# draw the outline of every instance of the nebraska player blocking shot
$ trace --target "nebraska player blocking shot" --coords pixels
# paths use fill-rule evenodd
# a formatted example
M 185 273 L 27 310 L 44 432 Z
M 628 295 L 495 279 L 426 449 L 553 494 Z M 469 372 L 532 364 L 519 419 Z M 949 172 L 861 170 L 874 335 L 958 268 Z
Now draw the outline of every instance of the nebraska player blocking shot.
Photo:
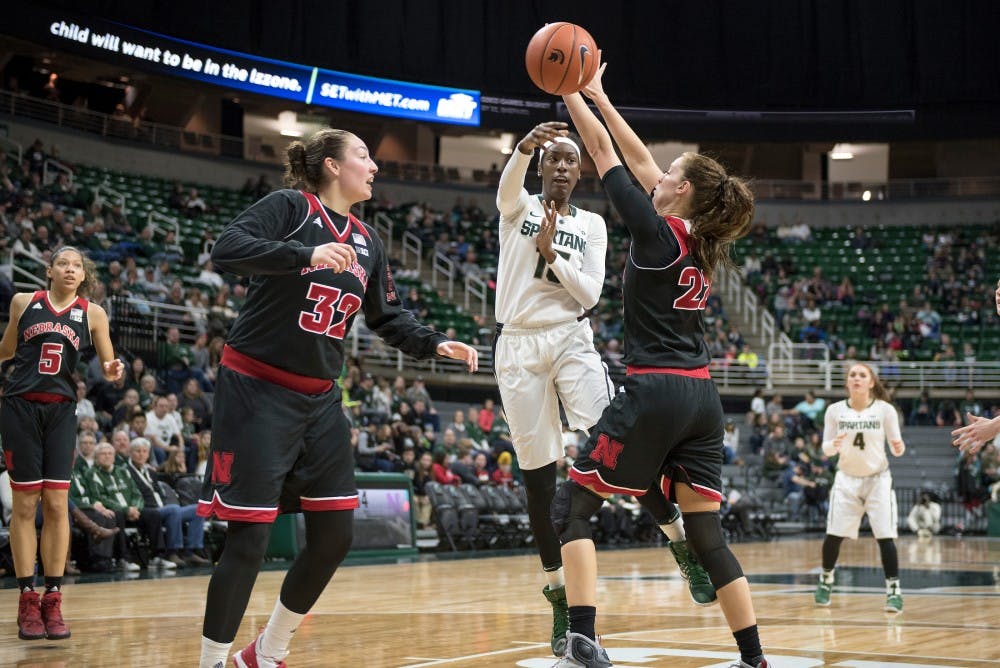
M 855 362 L 849 369 L 846 382 L 849 398 L 830 405 L 825 414 L 823 449 L 828 456 L 839 455 L 838 468 L 830 494 L 826 534 L 822 549 L 822 572 L 814 597 L 816 605 L 828 606 L 835 579 L 834 570 L 843 538 L 857 539 L 862 516 L 867 513 L 873 534 L 879 546 L 886 580 L 886 612 L 898 613 L 902 610 L 897 551 L 895 541 L 897 534 L 897 505 L 885 449 L 886 441 L 892 454 L 897 457 L 902 456 L 905 451 L 896 410 L 887 400 L 886 390 L 869 365 Z
M 497 281 L 495 367 L 499 389 L 525 484 L 530 522 L 547 583 L 542 592 L 554 610 L 550 644 L 556 657 L 563 655 L 569 623 L 559 542 L 551 523 L 550 509 L 556 486 L 556 461 L 563 457 L 559 407 L 561 403 L 571 430 L 592 428 L 613 396 L 615 390 L 593 341 L 593 334 L 584 312 L 597 305 L 604 281 L 607 234 L 603 217 L 569 203 L 580 176 L 580 147 L 568 135 L 565 122 L 549 122 L 538 125 L 519 142 L 500 179 L 498 194 L 500 252 Z M 696 603 L 711 604 L 716 598 L 707 576 L 687 550 L 677 510 L 654 490 L 658 503 L 645 502 L 666 535 Z M 538 173 L 542 181 L 542 194 L 531 196 L 522 185 L 534 150 L 539 149 Z
M 69 542 L 68 496 L 76 437 L 76 383 L 73 377 L 82 350 L 94 345 L 106 380 L 118 380 L 124 371 L 123 363 L 114 356 L 106 311 L 85 298 L 97 281 L 93 264 L 74 247 L 64 246 L 53 253 L 47 270 L 48 290 L 16 294 L 11 301 L 10 317 L 0 345 L 0 362 L 14 357 L 14 368 L 4 390 L 0 413 L 0 430 L 13 498 L 13 512 L 10 524 L 10 541 L 20 593 L 18 619 L 20 639 L 67 639 L 71 634 L 61 615 L 61 588 Z M 34 589 L 34 574 L 39 543 L 36 533 L 36 508 L 41 501 L 43 520 L 40 543 L 45 589 L 41 597 Z
M 222 668 L 235 637 L 268 543 L 272 523 L 279 512 L 304 512 L 306 543 L 287 573 L 265 631 L 233 658 L 239 668 L 272 668 L 283 665 L 290 639 L 347 553 L 352 541 L 353 511 L 358 505 L 350 432 L 335 382 L 342 370 L 345 339 L 358 312 L 363 313 L 368 327 L 393 347 L 420 359 L 437 355 L 463 361 L 474 372 L 478 362 L 476 350 L 420 324 L 400 303 L 381 241 L 372 228 L 349 213 L 353 204 L 370 199 L 377 167 L 363 141 L 348 131 L 327 129 L 288 147 L 286 183 L 290 188 L 271 193 L 247 209 L 226 227 L 212 250 L 212 261 L 226 271 L 251 277 L 247 301 L 229 333 L 216 384 L 212 447 L 198 513 L 229 521 L 225 548 L 208 586 L 200 668 Z M 322 662 L 336 665 L 336 657 Z

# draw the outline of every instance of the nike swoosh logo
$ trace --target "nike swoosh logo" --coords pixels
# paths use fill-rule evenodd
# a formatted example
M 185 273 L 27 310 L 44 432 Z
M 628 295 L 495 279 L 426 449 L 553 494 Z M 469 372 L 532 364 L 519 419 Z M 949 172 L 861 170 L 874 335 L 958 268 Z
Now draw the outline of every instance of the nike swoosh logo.
M 534 212 L 529 212 L 528 216 L 541 217 L 541 214 L 538 214 Z
M 580 71 L 578 81 L 582 83 L 584 73 L 586 69 L 586 58 L 590 53 L 588 46 L 584 45 L 580 45 L 579 49 L 580 53 Z

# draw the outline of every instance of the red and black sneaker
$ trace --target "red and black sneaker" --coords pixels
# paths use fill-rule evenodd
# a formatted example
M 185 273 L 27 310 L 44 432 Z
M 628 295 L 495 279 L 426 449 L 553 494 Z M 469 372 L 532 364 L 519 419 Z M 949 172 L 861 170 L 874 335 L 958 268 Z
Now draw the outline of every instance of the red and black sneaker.
M 41 617 L 44 623 L 45 633 L 48 639 L 53 640 L 69 638 L 71 634 L 62 616 L 61 609 L 61 592 L 57 591 L 52 591 L 44 594 L 41 599 Z
M 238 653 L 233 656 L 234 665 L 238 668 L 287 668 L 287 664 L 283 660 L 277 659 L 272 659 L 262 656 L 258 656 L 258 644 L 262 634 L 257 636 L 253 642 Z
M 26 590 L 21 593 L 19 601 L 18 621 L 18 637 L 25 640 L 42 639 L 46 637 L 45 626 L 42 619 L 40 596 L 36 591 Z

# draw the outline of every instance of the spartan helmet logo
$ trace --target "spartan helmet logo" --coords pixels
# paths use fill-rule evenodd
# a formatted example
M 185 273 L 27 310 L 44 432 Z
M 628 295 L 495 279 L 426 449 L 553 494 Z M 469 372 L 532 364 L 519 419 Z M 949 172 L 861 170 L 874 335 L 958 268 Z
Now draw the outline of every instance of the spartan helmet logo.
M 561 65 L 565 62 L 565 56 L 563 51 L 559 49 L 552 49 L 547 59 L 550 62 L 557 63 Z

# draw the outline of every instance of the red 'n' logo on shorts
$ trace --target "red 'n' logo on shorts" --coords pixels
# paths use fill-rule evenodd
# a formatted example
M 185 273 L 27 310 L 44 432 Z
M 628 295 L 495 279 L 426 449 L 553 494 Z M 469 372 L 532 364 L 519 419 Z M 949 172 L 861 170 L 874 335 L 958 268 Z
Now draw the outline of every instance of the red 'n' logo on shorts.
M 213 452 L 213 463 L 211 479 L 213 483 L 222 484 L 230 484 L 231 480 L 231 469 L 233 461 L 234 453 L 230 452 Z
M 623 443 L 610 439 L 608 435 L 603 433 L 599 435 L 595 448 L 590 454 L 590 458 L 611 470 L 616 470 L 618 459 L 624 447 Z

